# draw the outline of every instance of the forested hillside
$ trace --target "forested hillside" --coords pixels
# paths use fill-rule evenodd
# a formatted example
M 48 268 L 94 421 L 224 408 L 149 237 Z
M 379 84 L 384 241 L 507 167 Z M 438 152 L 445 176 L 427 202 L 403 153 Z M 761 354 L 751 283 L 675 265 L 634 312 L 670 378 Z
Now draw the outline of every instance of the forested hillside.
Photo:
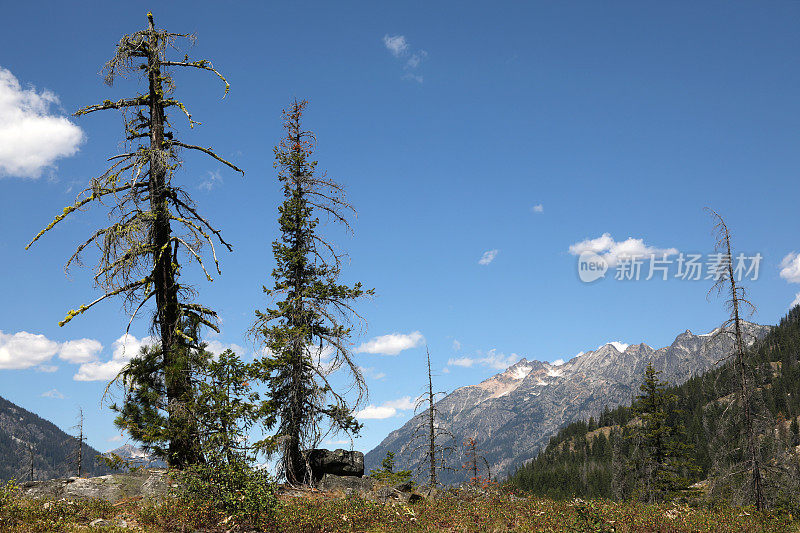
M 635 452 L 634 430 L 640 423 L 634 407 L 628 405 L 605 411 L 599 418 L 570 424 L 561 429 L 537 458 L 521 467 L 508 478 L 511 485 L 533 493 L 557 498 L 584 497 L 626 498 L 631 496 L 631 462 Z M 790 490 L 784 480 L 797 466 L 796 446 L 800 445 L 798 418 L 800 414 L 800 394 L 794 393 L 800 386 L 800 307 L 795 307 L 774 329 L 748 352 L 749 366 L 755 388 L 751 408 L 757 414 L 760 450 L 763 459 L 767 490 L 773 490 L 773 498 L 784 498 L 774 492 Z M 683 472 L 694 482 L 708 479 L 720 486 L 721 474 L 742 460 L 742 450 L 737 439 L 742 430 L 739 422 L 730 422 L 730 413 L 737 409 L 736 377 L 732 362 L 724 362 L 717 368 L 666 391 L 666 395 L 674 395 L 677 408 L 669 413 L 668 425 L 685 431 L 685 443 L 689 445 L 696 470 Z M 703 486 L 715 485 L 707 482 Z
M 77 439 L 61 430 L 55 425 L 5 399 L 0 397 L 0 480 L 14 479 L 24 481 L 31 479 L 31 443 L 33 456 L 32 475 L 33 479 L 47 479 L 72 476 L 77 474 Z M 82 447 L 82 469 L 84 475 L 101 475 L 109 472 L 106 468 L 98 464 L 95 457 L 101 453 L 84 443 Z

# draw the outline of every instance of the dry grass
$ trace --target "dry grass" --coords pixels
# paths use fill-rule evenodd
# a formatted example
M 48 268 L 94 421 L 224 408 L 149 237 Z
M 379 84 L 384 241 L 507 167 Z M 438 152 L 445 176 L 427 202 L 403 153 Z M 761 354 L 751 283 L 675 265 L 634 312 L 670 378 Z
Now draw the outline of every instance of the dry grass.
M 653 506 L 635 503 L 619 503 L 604 501 L 580 501 L 562 502 L 539 498 L 527 498 L 497 491 L 489 494 L 450 493 L 434 500 L 422 501 L 412 505 L 382 504 L 357 497 L 333 497 L 329 494 L 310 491 L 283 494 L 274 522 L 268 531 L 283 532 L 425 532 L 434 531 L 457 532 L 612 532 L 680 533 L 710 532 L 717 533 L 800 532 L 800 524 L 788 516 L 754 512 L 749 509 L 722 507 L 716 509 L 694 508 L 671 505 Z M 225 517 L 203 509 L 190 508 L 178 500 L 169 499 L 156 504 L 131 500 L 114 505 L 103 502 L 49 502 L 26 500 L 7 490 L 0 493 L 0 532 L 141 531 L 153 532 L 198 531 L 216 532 L 243 531 Z M 99 528 L 89 528 L 88 523 L 97 518 L 105 518 L 111 525 Z M 119 527 L 119 519 L 126 522 L 126 528 Z

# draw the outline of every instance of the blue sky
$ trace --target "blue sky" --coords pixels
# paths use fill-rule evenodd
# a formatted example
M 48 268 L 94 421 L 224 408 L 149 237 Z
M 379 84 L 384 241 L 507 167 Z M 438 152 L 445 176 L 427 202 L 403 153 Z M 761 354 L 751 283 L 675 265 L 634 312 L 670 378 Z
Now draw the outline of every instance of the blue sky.
M 6 26 L 0 36 L 0 269 L 0 395 L 66 428 L 72 425 L 79 405 L 85 409 L 90 444 L 104 451 L 121 444 L 109 411 L 99 405 L 106 379 L 125 359 L 119 341 L 128 321 L 118 301 L 106 303 L 60 329 L 57 324 L 69 309 L 98 296 L 91 284 L 91 254 L 65 278 L 63 266 L 75 245 L 105 218 L 99 208 L 72 217 L 26 252 L 24 247 L 120 149 L 121 119 L 115 112 L 68 118 L 79 106 L 133 94 L 143 86 L 133 78 L 107 88 L 98 73 L 121 35 L 144 27 L 147 9 L 153 9 L 158 26 L 199 36 L 191 55 L 211 59 L 233 86 L 223 101 L 221 84 L 200 72 L 178 74 L 178 93 L 203 125 L 190 130 L 177 116 L 174 124 L 187 142 L 210 146 L 246 170 L 244 178 L 209 160 L 190 155 L 178 178 L 236 249 L 221 256 L 223 275 L 208 284 L 192 273 L 202 301 L 220 312 L 223 333 L 209 338 L 217 348 L 236 344 L 248 358 L 254 349 L 245 336 L 273 265 L 270 244 L 276 234 L 276 207 L 281 198 L 272 165 L 272 148 L 280 138 L 280 110 L 294 97 L 311 100 L 305 124 L 317 133 L 319 166 L 346 186 L 359 213 L 352 237 L 334 228 L 327 233 L 351 255 L 343 277 L 375 287 L 377 296 L 359 307 L 369 324 L 354 346 L 371 388 L 364 434 L 354 445 L 365 452 L 410 417 L 409 402 L 422 391 L 425 345 L 429 346 L 440 390 L 478 382 L 522 357 L 554 362 L 610 341 L 666 346 L 681 331 L 708 332 L 725 319 L 721 301 L 705 299 L 711 280 L 613 280 L 613 267 L 623 251 L 709 254 L 713 250 L 712 223 L 703 206 L 712 206 L 727 218 L 737 252 L 762 255 L 759 279 L 747 281 L 761 323 L 776 323 L 800 292 L 800 245 L 796 233 L 800 65 L 800 4 L 789 2 L 615 2 L 525 3 L 427 2 L 181 2 L 45 3 L 33 1 L 4 5 Z M 592 250 L 613 266 L 605 278 L 588 284 L 579 281 L 576 254 Z M 130 347 L 148 335 L 146 324 L 134 323 Z

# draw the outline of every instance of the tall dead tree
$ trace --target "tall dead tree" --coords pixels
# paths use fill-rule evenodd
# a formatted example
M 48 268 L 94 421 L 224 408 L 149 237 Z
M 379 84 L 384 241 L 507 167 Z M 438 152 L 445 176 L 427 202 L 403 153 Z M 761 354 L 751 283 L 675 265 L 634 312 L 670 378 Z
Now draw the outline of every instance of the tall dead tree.
M 428 383 L 426 392 L 417 399 L 415 407 L 415 415 L 422 410 L 422 419 L 412 435 L 412 441 L 422 441 L 414 448 L 413 455 L 422 451 L 423 460 L 419 463 L 418 471 L 421 471 L 427 464 L 428 470 L 428 484 L 432 489 L 439 484 L 437 470 L 452 469 L 446 461 L 456 448 L 451 444 L 443 444 L 441 440 L 446 439 L 452 442 L 455 438 L 451 432 L 445 428 L 439 426 L 437 421 L 438 413 L 436 406 L 436 397 L 445 394 L 441 392 L 434 392 L 432 381 L 432 376 L 429 351 L 426 346 Z
M 741 319 L 742 314 L 752 315 L 755 311 L 755 306 L 748 300 L 745 288 L 738 284 L 734 274 L 733 259 L 730 232 L 722 217 L 711 208 L 705 208 L 715 220 L 714 230 L 717 240 L 715 246 L 720 262 L 717 266 L 715 284 L 708 293 L 727 294 L 726 305 L 730 313 L 730 318 L 722 325 L 721 332 L 731 331 L 734 338 L 734 351 L 732 355 L 738 381 L 738 398 L 741 409 L 741 418 L 746 446 L 746 454 L 751 480 L 752 499 L 756 509 L 763 510 L 765 501 L 763 487 L 762 466 L 754 421 L 755 417 L 752 411 L 752 389 L 749 378 L 749 365 L 746 359 L 747 351 Z
M 74 203 L 66 208 L 32 240 L 29 246 L 69 215 L 93 203 L 108 204 L 111 225 L 97 230 L 78 246 L 65 268 L 81 261 L 81 254 L 92 244 L 100 251 L 94 277 L 95 284 L 103 293 L 100 297 L 69 312 L 59 325 L 63 325 L 102 301 L 118 295 L 122 296 L 131 321 L 150 300 L 156 301 L 151 326 L 159 336 L 162 354 L 160 368 L 165 384 L 170 425 L 174 428 L 167 459 L 171 466 L 180 467 L 197 462 L 199 455 L 197 439 L 186 428 L 192 423 L 185 407 L 190 390 L 191 369 L 182 346 L 196 346 L 199 342 L 182 331 L 181 323 L 192 320 L 216 330 L 214 311 L 192 301 L 193 289 L 179 282 L 181 262 L 196 262 L 211 282 L 203 257 L 204 244 L 209 246 L 216 271 L 220 273 L 214 242 L 233 250 L 216 228 L 200 214 L 186 190 L 175 184 L 172 177 L 183 162 L 178 153 L 182 150 L 198 151 L 237 171 L 241 170 L 208 148 L 185 143 L 173 132 L 168 113 L 175 109 L 185 114 L 191 127 L 197 124 L 183 103 L 174 97 L 175 84 L 171 72 L 175 68 L 199 69 L 211 72 L 223 81 L 226 95 L 230 85 L 208 60 L 192 60 L 186 55 L 179 61 L 166 57 L 180 39 L 194 40 L 193 35 L 172 33 L 156 28 L 152 14 L 148 13 L 148 28 L 122 37 L 111 60 L 104 66 L 105 80 L 109 86 L 120 76 L 135 74 L 142 77 L 147 89 L 131 97 L 84 107 L 74 114 L 80 116 L 103 110 L 119 110 L 123 112 L 126 146 L 125 152 L 109 158 L 111 165 L 99 177 L 93 178 Z M 125 383 L 128 388 L 135 387 L 135 383 Z
M 70 455 L 71 463 L 75 465 L 76 472 L 78 477 L 81 477 L 83 472 L 83 447 L 86 441 L 86 437 L 84 435 L 84 416 L 82 408 L 79 408 L 78 423 L 72 428 L 77 432 L 77 436 L 74 437 L 76 447 Z
M 34 474 L 35 446 L 34 442 L 33 435 L 29 427 L 25 426 L 24 428 L 26 432 L 28 437 L 28 441 L 26 447 L 28 463 L 26 468 L 29 480 L 32 481 L 34 480 Z

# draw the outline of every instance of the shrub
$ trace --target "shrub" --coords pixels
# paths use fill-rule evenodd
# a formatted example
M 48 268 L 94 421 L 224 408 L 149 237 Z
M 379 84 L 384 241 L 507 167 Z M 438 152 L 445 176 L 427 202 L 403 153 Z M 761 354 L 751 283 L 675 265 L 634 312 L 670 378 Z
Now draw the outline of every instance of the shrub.
M 276 484 L 268 473 L 239 462 L 211 466 L 202 464 L 192 466 L 176 475 L 179 485 L 177 496 L 192 508 L 205 512 L 217 513 L 225 516 L 226 523 L 232 522 L 240 526 L 247 526 L 262 529 L 273 521 L 278 503 L 276 493 Z
M 410 470 L 403 470 L 396 472 L 394 470 L 394 453 L 388 450 L 386 456 L 383 460 L 381 465 L 381 469 L 370 471 L 369 477 L 374 479 L 383 484 L 394 485 L 410 481 L 412 474 Z

